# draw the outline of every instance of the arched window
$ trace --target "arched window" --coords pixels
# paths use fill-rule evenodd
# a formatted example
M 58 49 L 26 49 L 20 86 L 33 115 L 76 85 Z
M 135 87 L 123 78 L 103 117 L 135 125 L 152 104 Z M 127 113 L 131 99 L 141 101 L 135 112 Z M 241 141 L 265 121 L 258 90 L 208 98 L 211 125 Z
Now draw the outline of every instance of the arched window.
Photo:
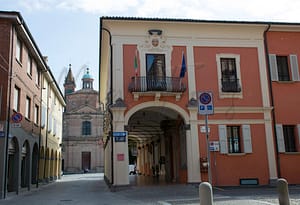
M 82 124 L 82 135 L 91 135 L 91 122 L 89 121 L 83 121 Z

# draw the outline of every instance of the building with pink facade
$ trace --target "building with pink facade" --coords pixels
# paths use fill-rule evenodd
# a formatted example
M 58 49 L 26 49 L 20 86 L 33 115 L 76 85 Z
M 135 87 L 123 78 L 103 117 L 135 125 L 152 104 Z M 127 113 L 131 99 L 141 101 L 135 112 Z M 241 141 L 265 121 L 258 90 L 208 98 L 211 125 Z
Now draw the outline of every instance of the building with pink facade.
M 135 164 L 139 174 L 150 176 L 154 175 L 167 182 L 180 183 L 197 183 L 209 180 L 214 186 L 236 186 L 246 184 L 254 184 L 265 185 L 274 183 L 280 176 L 286 178 L 290 184 L 300 183 L 299 171 L 300 167 L 296 162 L 300 160 L 299 149 L 299 130 L 300 119 L 297 113 L 297 103 L 300 99 L 296 94 L 299 78 L 298 56 L 300 55 L 300 24 L 253 22 L 211 21 L 146 18 L 101 17 L 100 25 L 100 100 L 105 106 L 104 129 L 105 177 L 108 183 L 113 186 L 129 185 L 128 164 Z M 199 114 L 203 108 L 210 110 L 214 114 L 205 115 Z M 203 97 L 202 92 L 210 95 Z

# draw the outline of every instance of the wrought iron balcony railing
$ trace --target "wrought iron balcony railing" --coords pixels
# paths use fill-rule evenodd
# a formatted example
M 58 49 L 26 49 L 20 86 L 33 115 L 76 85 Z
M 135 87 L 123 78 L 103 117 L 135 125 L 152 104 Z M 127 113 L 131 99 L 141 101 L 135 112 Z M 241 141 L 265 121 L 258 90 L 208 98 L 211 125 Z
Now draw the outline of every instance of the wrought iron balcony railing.
M 222 91 L 225 92 L 241 92 L 241 87 L 239 83 L 239 79 L 235 78 L 223 78 L 221 79 L 222 85 Z
M 132 80 L 129 85 L 129 91 L 132 92 L 144 92 L 153 91 L 172 92 L 184 92 L 186 89 L 185 85 L 181 82 L 180 78 L 172 77 L 152 77 L 141 76 L 137 77 L 132 77 Z

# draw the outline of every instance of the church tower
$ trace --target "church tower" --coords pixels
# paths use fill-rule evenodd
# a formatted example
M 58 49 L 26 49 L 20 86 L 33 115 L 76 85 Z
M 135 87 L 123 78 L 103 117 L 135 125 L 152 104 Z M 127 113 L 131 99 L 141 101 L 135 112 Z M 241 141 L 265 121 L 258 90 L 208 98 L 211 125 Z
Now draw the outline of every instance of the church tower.
M 70 63 L 69 66 L 69 70 L 67 75 L 65 79 L 64 86 L 65 94 L 64 92 L 65 97 L 66 95 L 74 92 L 75 91 L 76 83 L 75 85 L 75 80 L 72 72 L 71 65 Z
M 90 74 L 89 73 L 89 67 L 88 69 L 87 67 L 86 72 L 83 77 L 82 80 L 82 89 L 92 89 L 93 91 L 93 80 Z

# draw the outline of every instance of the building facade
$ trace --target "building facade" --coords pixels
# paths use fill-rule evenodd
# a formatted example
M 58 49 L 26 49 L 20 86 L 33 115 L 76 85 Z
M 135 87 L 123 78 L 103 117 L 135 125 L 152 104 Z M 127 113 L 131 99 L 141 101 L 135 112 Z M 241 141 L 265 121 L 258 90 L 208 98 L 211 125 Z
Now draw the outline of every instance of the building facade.
M 66 102 L 66 109 L 64 113 L 64 125 L 63 148 L 63 152 L 64 166 L 63 171 L 66 173 L 99 172 L 103 172 L 104 162 L 103 143 L 102 139 L 103 133 L 102 129 L 103 119 L 103 113 L 99 101 L 99 93 L 93 87 L 93 79 L 89 73 L 89 69 L 87 68 L 86 72 L 82 78 L 82 86 L 80 90 L 75 91 L 76 87 L 74 77 L 70 66 L 64 85 Z
M 62 111 L 65 104 L 63 97 L 46 61 L 39 50 L 33 38 L 20 13 L 16 12 L 0 12 L 0 25 L 1 29 L 0 36 L 1 45 L 0 52 L 0 74 L 1 78 L 0 85 L 0 97 L 1 101 L 0 118 L 0 145 L 1 149 L 0 170 L 0 185 L 1 198 L 5 198 L 7 192 L 19 193 L 21 189 L 30 190 L 33 186 L 37 186 L 40 181 L 58 178 L 60 173 L 60 159 L 61 153 L 60 146 L 62 135 Z M 56 105 L 48 105 L 44 89 L 52 92 L 52 98 L 56 98 Z M 46 120 L 51 126 L 57 127 L 56 134 L 52 135 L 50 130 L 44 131 L 50 127 L 44 124 Z M 47 115 L 42 110 L 46 105 Z M 49 119 L 49 116 L 53 116 L 56 120 Z M 42 174 L 46 172 L 48 175 Z
M 209 180 L 215 186 L 235 186 L 245 184 L 255 184 L 264 185 L 273 183 L 280 177 L 286 177 L 291 184 L 300 182 L 300 178 L 295 174 L 300 168 L 296 163 L 299 158 L 299 135 L 298 130 L 299 117 L 292 110 L 298 108 L 291 108 L 292 120 L 287 114 L 281 97 L 283 89 L 289 90 L 289 102 L 297 101 L 296 91 L 298 83 L 292 76 L 299 74 L 298 62 L 300 25 L 257 22 L 235 22 L 162 19 L 103 17 L 100 21 L 100 100 L 105 106 L 104 128 L 105 176 L 108 183 L 113 186 L 129 185 L 128 164 L 135 163 L 139 173 L 148 176 L 154 175 L 168 182 L 187 183 L 196 183 Z M 271 80 L 271 76 L 274 72 L 272 65 L 276 65 L 279 74 L 283 72 L 279 61 L 274 60 L 274 56 L 286 56 L 286 65 L 292 69 L 286 71 L 290 74 L 289 83 Z M 292 142 L 282 142 L 294 137 Z M 280 151 L 282 143 L 286 150 Z M 292 168 L 291 163 L 296 164 Z M 291 54 L 291 58 L 287 58 Z

